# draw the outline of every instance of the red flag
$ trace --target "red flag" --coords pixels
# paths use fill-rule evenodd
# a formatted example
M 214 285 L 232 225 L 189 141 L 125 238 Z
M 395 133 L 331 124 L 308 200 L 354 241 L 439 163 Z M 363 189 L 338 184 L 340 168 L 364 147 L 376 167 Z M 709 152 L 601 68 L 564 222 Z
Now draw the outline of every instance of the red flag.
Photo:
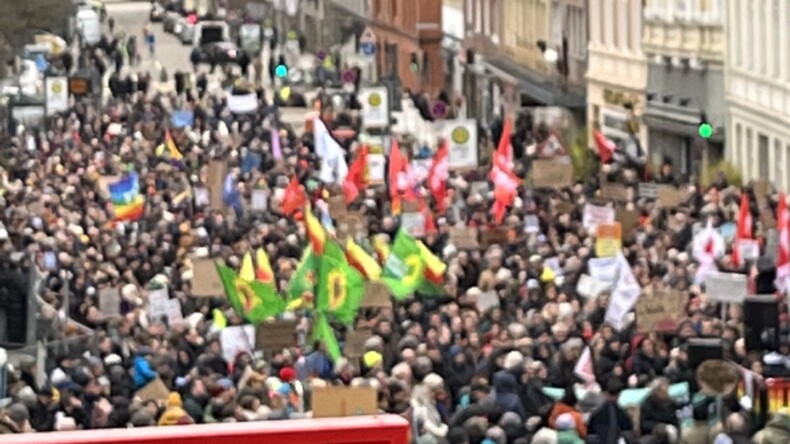
M 612 160 L 615 149 L 616 151 L 616 146 L 614 142 L 608 139 L 602 132 L 598 130 L 594 130 L 593 134 L 600 158 L 602 163 L 608 163 Z
M 397 141 L 393 139 L 390 152 L 388 177 L 389 191 L 392 202 L 392 213 L 398 215 L 401 211 L 401 197 L 406 198 L 408 200 L 413 200 L 417 198 L 416 194 L 414 191 L 413 176 L 410 171 L 408 160 L 400 151 Z
M 743 265 L 742 258 L 740 258 L 739 247 L 739 241 L 743 239 L 752 239 L 752 219 L 749 206 L 749 201 L 746 194 L 742 192 L 738 215 L 736 233 L 735 239 L 733 243 L 732 259 L 734 264 L 739 267 Z
M 346 203 L 349 204 L 355 200 L 360 193 L 367 186 L 365 175 L 367 164 L 368 149 L 367 145 L 363 145 L 355 160 L 351 165 L 343 185 L 343 190 Z
M 507 207 L 513 205 L 516 195 L 519 180 L 512 170 L 512 150 L 510 142 L 511 136 L 511 124 L 509 119 L 506 119 L 502 135 L 500 139 L 498 148 L 493 160 L 492 168 L 489 176 L 494 185 L 494 191 L 495 201 L 492 210 L 495 220 L 497 224 L 501 223 L 504 217 Z
M 435 154 L 427 177 L 428 186 L 436 202 L 437 208 L 437 212 L 441 214 L 445 212 L 447 193 L 447 181 L 449 177 L 448 149 L 447 142 L 445 140 Z
M 787 208 L 786 197 L 784 193 L 780 193 L 777 211 L 777 219 L 778 243 L 776 264 L 777 272 L 776 286 L 782 292 L 787 291 L 790 278 L 790 213 Z
M 497 153 L 495 154 L 508 162 L 512 162 L 513 158 L 513 152 L 511 143 L 512 133 L 512 126 L 511 119 L 507 118 L 504 123 L 503 130 L 498 144 Z
M 307 201 L 304 191 L 296 177 L 293 177 L 283 195 L 281 206 L 281 212 L 287 216 L 293 215 L 298 210 L 304 207 L 304 206 Z

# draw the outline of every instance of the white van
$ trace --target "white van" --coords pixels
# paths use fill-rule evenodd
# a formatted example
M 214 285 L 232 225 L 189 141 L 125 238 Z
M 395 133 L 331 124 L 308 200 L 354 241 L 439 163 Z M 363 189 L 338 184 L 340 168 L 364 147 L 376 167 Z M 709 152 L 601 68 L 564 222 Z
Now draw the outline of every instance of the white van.
M 76 15 L 76 25 L 86 45 L 96 45 L 101 40 L 101 25 L 100 16 L 92 8 L 80 8 Z

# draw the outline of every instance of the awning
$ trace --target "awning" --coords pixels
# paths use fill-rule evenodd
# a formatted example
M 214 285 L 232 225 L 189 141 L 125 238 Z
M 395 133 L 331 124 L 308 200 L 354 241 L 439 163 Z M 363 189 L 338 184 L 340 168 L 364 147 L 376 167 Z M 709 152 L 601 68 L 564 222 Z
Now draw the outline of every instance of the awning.
M 557 77 L 548 77 L 540 75 L 510 60 L 492 58 L 486 60 L 486 68 L 493 74 L 517 85 L 520 92 L 529 96 L 539 103 L 550 106 L 559 106 L 574 109 L 586 109 L 586 94 L 585 87 L 574 85 L 568 88 L 562 88 L 556 81 Z
M 687 110 L 679 111 L 665 108 L 653 103 L 649 102 L 642 117 L 643 121 L 650 129 L 654 129 L 686 137 L 697 137 L 700 119 L 698 110 Z M 710 140 L 717 142 L 723 142 L 725 132 L 722 127 L 715 127 L 713 134 Z

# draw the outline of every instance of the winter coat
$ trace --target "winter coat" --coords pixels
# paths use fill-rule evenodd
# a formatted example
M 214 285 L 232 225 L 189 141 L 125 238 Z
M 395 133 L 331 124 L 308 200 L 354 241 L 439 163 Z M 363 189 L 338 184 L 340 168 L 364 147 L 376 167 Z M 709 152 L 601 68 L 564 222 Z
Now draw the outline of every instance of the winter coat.
M 640 409 L 640 432 L 644 435 L 650 434 L 658 424 L 666 424 L 679 428 L 679 421 L 676 414 L 677 406 L 675 402 L 670 398 L 662 398 L 653 393 L 648 396 L 643 402 Z
M 790 443 L 790 415 L 782 414 L 777 414 L 769 421 L 765 428 L 757 433 L 753 438 L 753 444 L 785 444 Z
M 157 374 L 149 363 L 142 354 L 134 357 L 134 376 L 133 376 L 135 385 L 138 389 L 143 387 L 152 381 L 157 377 Z
M 557 432 L 557 444 L 584 444 L 584 439 L 580 438 L 576 430 L 566 430 Z
M 517 393 L 518 384 L 514 375 L 506 371 L 499 371 L 494 376 L 493 380 L 495 404 L 501 408 L 503 412 L 512 412 L 518 414 L 523 422 L 527 419 L 525 410 Z
M 574 419 L 576 426 L 576 431 L 581 438 L 585 438 L 587 434 L 587 428 L 581 413 L 574 408 L 558 401 L 554 406 L 549 417 L 548 423 L 551 428 L 555 427 L 557 418 L 561 415 L 566 413 L 571 415 Z
M 633 430 L 633 426 L 630 418 L 626 412 L 613 401 L 608 400 L 604 402 L 595 410 L 591 414 L 587 424 L 587 442 L 601 444 L 616 444 L 620 436 L 625 432 L 629 432 Z
M 13 434 L 22 433 L 22 431 L 13 421 L 8 418 L 4 417 L 0 417 L 0 434 Z

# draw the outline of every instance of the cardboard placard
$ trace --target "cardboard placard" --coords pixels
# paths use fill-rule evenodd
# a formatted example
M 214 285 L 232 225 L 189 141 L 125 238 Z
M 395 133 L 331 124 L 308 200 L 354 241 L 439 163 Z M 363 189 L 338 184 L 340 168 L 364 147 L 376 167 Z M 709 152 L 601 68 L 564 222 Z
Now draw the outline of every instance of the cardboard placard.
M 207 177 L 209 196 L 209 201 L 211 209 L 217 211 L 224 211 L 223 190 L 224 181 L 228 173 L 227 162 L 218 160 L 211 160 L 208 168 Z
M 597 257 L 615 257 L 622 249 L 622 228 L 619 222 L 614 222 L 612 223 L 602 223 L 597 225 L 596 232 L 596 240 L 595 249 Z
M 629 189 L 625 185 L 617 183 L 605 183 L 601 188 L 601 197 L 606 200 L 610 201 L 625 202 L 629 201 Z
M 347 211 L 347 207 L 344 196 L 332 196 L 327 199 L 328 210 L 331 216 L 336 218 L 346 213 Z
M 678 206 L 682 204 L 683 202 L 682 196 L 680 192 L 676 187 L 669 185 L 659 185 L 657 191 L 658 205 L 663 208 L 670 208 Z
M 498 296 L 496 292 L 492 291 L 488 291 L 479 295 L 476 302 L 477 311 L 482 314 L 493 308 L 500 306 L 500 301 Z
M 378 307 L 385 308 L 389 308 L 392 306 L 392 302 L 388 288 L 384 283 L 379 282 L 365 281 L 365 295 L 360 305 L 363 308 L 374 308 Z
M 638 197 L 648 199 L 658 199 L 658 184 L 651 182 L 640 182 L 638 189 Z
M 280 352 L 284 349 L 297 346 L 297 337 L 296 332 L 297 322 L 288 320 L 275 320 L 275 321 L 259 324 L 256 329 L 256 348 L 266 351 L 275 353 Z
M 225 291 L 221 280 L 217 271 L 214 260 L 209 258 L 192 258 L 193 274 L 191 285 L 191 295 L 194 297 L 216 297 L 224 295 Z
M 676 291 L 651 291 L 643 294 L 639 299 L 636 306 L 636 317 L 637 327 L 639 332 L 649 332 L 658 331 L 673 332 L 678 329 L 680 321 L 685 318 L 686 297 L 683 293 Z
M 449 230 L 449 238 L 451 243 L 458 249 L 475 249 L 479 248 L 478 237 L 478 232 L 477 228 L 471 227 L 451 227 Z
M 420 204 L 417 200 L 413 201 L 403 200 L 401 205 L 402 205 L 402 213 L 419 212 L 420 210 Z
M 367 227 L 363 216 L 356 213 L 346 213 L 336 217 L 336 229 L 340 232 L 353 237 L 363 236 L 367 236 Z
M 374 415 L 378 413 L 377 393 L 375 388 L 369 387 L 354 387 L 328 386 L 326 387 L 314 387 L 312 393 L 312 418 L 319 418 L 344 417 L 367 415 Z
M 343 352 L 347 358 L 361 358 L 365 352 L 365 343 L 372 335 L 372 329 L 361 329 L 347 332 Z
M 134 397 L 138 398 L 143 402 L 152 400 L 162 404 L 166 402 L 170 392 L 161 379 L 157 377 L 135 393 Z
M 480 244 L 481 248 L 486 249 L 493 245 L 502 244 L 506 244 L 508 241 L 508 234 L 506 229 L 499 227 L 501 228 L 496 228 L 485 230 L 481 232 L 481 240 Z
M 410 212 L 401 214 L 401 228 L 407 233 L 413 237 L 420 238 L 425 235 L 425 230 L 426 218 L 424 213 L 420 212 Z
M 639 220 L 640 216 L 638 212 L 634 210 L 627 210 L 623 208 L 618 208 L 615 213 L 615 220 L 621 224 L 623 236 L 627 238 L 635 228 L 639 227 Z
M 194 201 L 194 205 L 197 207 L 202 207 L 210 204 L 210 200 L 208 188 L 204 187 L 193 187 Z
M 534 188 L 560 188 L 572 186 L 574 182 L 573 177 L 573 170 L 572 165 L 557 159 L 539 159 L 532 162 L 532 180 Z
M 600 223 L 610 223 L 615 221 L 615 210 L 609 207 L 593 205 L 588 203 L 584 205 L 583 214 L 583 226 L 588 230 L 596 228 Z
M 762 227 L 765 231 L 777 228 L 777 222 L 771 210 L 767 208 L 763 208 L 760 212 L 760 220 Z
M 716 272 L 718 273 L 710 273 L 706 276 L 705 283 L 706 294 L 710 300 L 727 303 L 742 303 L 747 295 L 747 278 L 744 274 Z
M 120 313 L 121 299 L 119 289 L 118 287 L 110 287 L 108 288 L 104 288 L 99 291 L 99 308 L 102 314 L 106 317 L 119 317 Z
M 163 317 L 167 317 L 168 313 L 168 306 L 169 296 L 167 286 L 160 289 L 152 290 L 148 290 L 148 314 L 150 318 L 159 320 Z

